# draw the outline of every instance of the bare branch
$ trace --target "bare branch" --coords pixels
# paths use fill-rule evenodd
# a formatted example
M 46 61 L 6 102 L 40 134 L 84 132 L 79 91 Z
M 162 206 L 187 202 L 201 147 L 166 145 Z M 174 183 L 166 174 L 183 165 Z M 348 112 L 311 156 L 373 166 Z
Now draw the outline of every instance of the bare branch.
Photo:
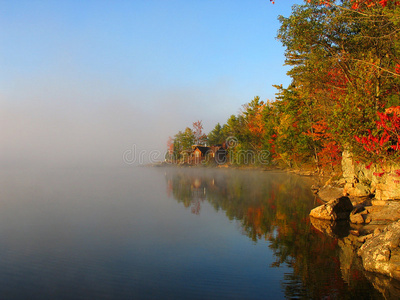
M 400 74 L 396 73 L 393 72 L 385 68 L 383 68 L 374 64 L 375 63 L 372 63 L 362 60 L 354 58 L 349 58 L 352 60 L 360 62 L 365 64 L 370 65 L 374 67 L 376 67 L 376 68 L 393 75 L 397 77 L 400 77 Z

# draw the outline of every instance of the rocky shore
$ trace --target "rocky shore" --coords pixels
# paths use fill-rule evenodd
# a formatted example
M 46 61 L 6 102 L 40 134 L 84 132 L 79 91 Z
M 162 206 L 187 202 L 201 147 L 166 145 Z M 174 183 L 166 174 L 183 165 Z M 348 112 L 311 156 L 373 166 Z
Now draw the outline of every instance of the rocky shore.
M 376 276 L 368 275 L 372 283 L 389 299 L 400 299 L 400 201 L 396 199 L 381 201 L 369 195 L 357 196 L 349 195 L 343 186 L 337 186 L 328 185 L 321 188 L 313 186 L 313 190 L 324 204 L 313 209 L 310 213 L 311 224 L 318 230 L 338 239 L 338 244 L 347 255 L 353 258 L 344 260 L 353 263 L 360 263 L 365 271 L 385 275 L 377 280 Z M 344 265 L 344 270 L 352 267 Z
M 342 163 L 343 177 L 336 183 L 322 187 L 316 186 L 311 187 L 323 204 L 313 209 L 310 213 L 311 221 L 315 228 L 329 235 L 339 238 L 341 246 L 351 245 L 353 253 L 359 257 L 363 267 L 366 271 L 381 274 L 394 279 L 400 281 L 400 165 L 388 165 L 362 164 L 353 160 L 351 154 L 345 151 L 342 156 Z M 397 293 L 400 299 L 400 288 Z

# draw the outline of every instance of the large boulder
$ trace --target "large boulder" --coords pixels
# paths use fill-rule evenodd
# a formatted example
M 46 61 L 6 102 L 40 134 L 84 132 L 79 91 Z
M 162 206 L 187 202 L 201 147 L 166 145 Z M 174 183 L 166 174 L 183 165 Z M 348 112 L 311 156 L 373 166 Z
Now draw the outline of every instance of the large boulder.
M 353 206 L 350 199 L 345 196 L 343 196 L 336 199 L 330 201 L 322 205 L 315 208 L 310 212 L 310 216 L 318 219 L 331 220 L 331 221 L 348 219 L 350 214 L 353 209 Z
M 322 201 L 327 202 L 334 200 L 343 196 L 343 188 L 335 187 L 330 185 L 326 185 L 318 190 L 318 196 Z
M 400 240 L 400 221 L 397 221 L 390 224 L 381 232 L 374 233 L 372 238 L 366 240 L 365 242 L 358 251 L 358 255 L 362 258 L 364 268 L 368 271 L 373 272 L 380 273 L 391 277 L 400 280 L 400 246 L 399 248 Z

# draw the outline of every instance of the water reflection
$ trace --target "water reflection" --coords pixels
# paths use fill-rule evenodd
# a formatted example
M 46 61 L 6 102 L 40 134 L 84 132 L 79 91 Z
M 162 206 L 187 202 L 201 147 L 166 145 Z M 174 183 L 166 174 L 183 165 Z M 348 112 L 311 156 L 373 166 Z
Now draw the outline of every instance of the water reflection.
M 287 298 L 328 299 L 351 299 L 358 296 L 364 299 L 379 299 L 383 297 L 370 277 L 377 278 L 369 274 L 365 274 L 356 255 L 343 239 L 338 239 L 337 235 L 327 235 L 311 225 L 308 215 L 311 209 L 317 205 L 309 188 L 311 183 L 304 178 L 284 173 L 273 172 L 230 170 L 179 169 L 169 168 L 165 174 L 167 185 L 167 193 L 195 214 L 200 214 L 203 201 L 209 202 L 217 211 L 222 210 L 230 220 L 238 220 L 243 233 L 256 242 L 262 239 L 267 240 L 270 250 L 274 252 L 275 261 L 271 264 L 270 268 L 278 268 L 284 265 L 290 267 L 292 272 L 285 275 L 281 285 Z M 344 232 L 341 227 L 337 232 Z

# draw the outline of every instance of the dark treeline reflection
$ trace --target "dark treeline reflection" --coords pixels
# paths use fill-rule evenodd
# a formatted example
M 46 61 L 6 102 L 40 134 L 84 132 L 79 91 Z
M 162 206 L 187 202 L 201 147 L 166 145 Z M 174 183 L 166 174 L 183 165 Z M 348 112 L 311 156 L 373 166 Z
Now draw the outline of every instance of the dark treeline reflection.
M 203 202 L 208 201 L 217 211 L 222 210 L 230 220 L 237 220 L 244 234 L 256 242 L 261 239 L 269 241 L 269 247 L 273 252 L 276 259 L 270 267 L 279 267 L 283 264 L 290 266 L 293 271 L 283 279 L 282 286 L 288 298 L 322 299 L 326 297 L 334 299 L 351 299 L 357 296 L 363 299 L 378 299 L 382 296 L 365 276 L 355 255 L 347 249 L 339 247 L 337 239 L 328 236 L 315 229 L 311 224 L 308 216 L 311 209 L 317 205 L 310 190 L 311 182 L 306 178 L 279 172 L 268 172 L 249 170 L 208 170 L 200 168 L 190 169 L 180 169 L 166 168 L 167 193 L 190 210 L 195 214 L 201 214 L 201 209 Z

